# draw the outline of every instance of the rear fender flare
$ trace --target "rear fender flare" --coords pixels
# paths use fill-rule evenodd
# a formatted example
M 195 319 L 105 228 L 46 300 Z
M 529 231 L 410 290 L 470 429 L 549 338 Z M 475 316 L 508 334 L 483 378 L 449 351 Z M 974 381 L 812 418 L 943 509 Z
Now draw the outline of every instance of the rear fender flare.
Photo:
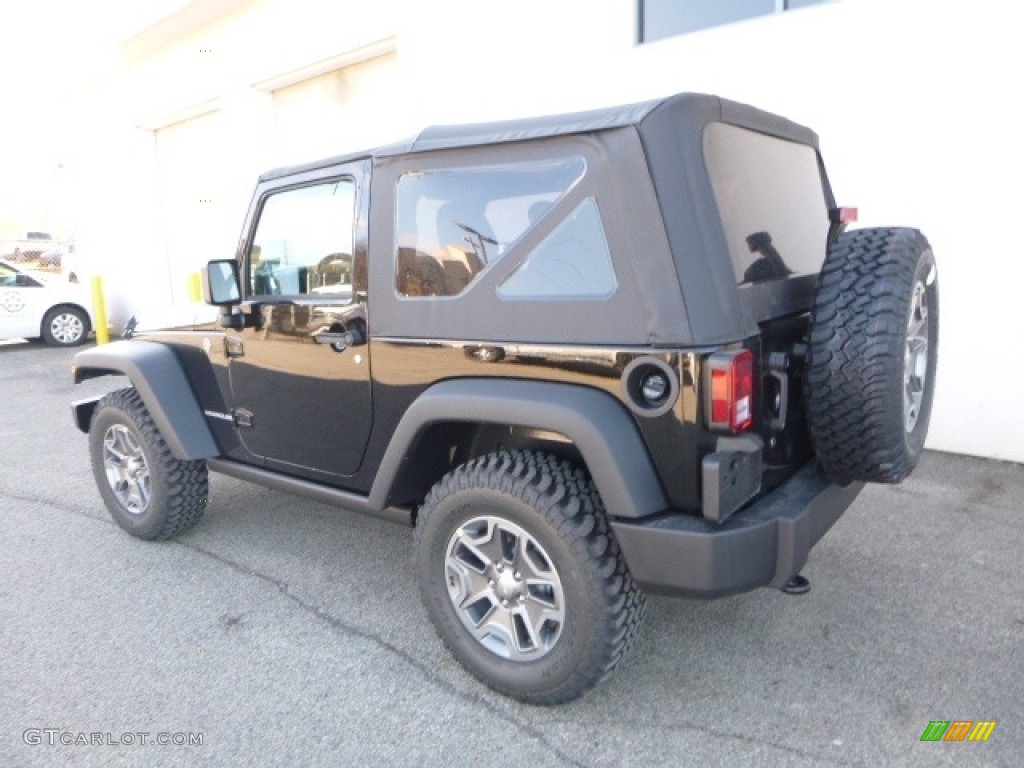
M 623 405 L 603 391 L 575 385 L 515 380 L 475 379 L 456 379 L 435 384 L 420 395 L 406 411 L 395 431 L 383 458 L 369 497 L 370 506 L 383 509 L 392 501 L 390 495 L 402 471 L 414 460 L 419 439 L 430 425 L 442 422 L 467 422 L 479 424 L 502 424 L 555 431 L 572 440 L 579 450 L 611 516 L 630 518 L 642 517 L 666 510 L 668 502 L 635 422 Z

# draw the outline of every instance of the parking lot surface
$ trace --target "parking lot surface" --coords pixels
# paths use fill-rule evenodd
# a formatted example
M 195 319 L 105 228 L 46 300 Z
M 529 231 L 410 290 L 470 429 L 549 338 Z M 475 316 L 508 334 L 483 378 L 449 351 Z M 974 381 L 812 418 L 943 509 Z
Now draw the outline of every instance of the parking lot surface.
M 870 487 L 815 549 L 804 572 L 814 587 L 802 598 L 766 590 L 708 603 L 652 597 L 639 645 L 608 682 L 579 701 L 559 708 L 528 707 L 493 694 L 462 671 L 437 640 L 418 601 L 409 529 L 216 475 L 212 476 L 209 510 L 202 524 L 173 542 L 149 543 L 133 539 L 112 523 L 95 488 L 84 436 L 72 427 L 68 402 L 124 385 L 113 377 L 71 385 L 69 351 L 28 343 L 0 347 L 0 766 L 413 766 L 474 765 L 540 768 L 546 766 L 1020 766 L 1024 747 L 1024 535 L 1024 466 L 928 452 L 913 477 L 900 487 Z M 932 721 L 997 721 L 986 742 L 921 742 L 922 733 Z

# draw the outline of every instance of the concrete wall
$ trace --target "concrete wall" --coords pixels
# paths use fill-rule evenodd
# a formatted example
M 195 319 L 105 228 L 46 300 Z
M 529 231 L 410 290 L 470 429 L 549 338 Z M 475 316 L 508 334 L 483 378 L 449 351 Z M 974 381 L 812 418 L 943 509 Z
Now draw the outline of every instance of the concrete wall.
M 124 65 L 78 105 L 86 117 L 69 170 L 90 200 L 79 217 L 79 240 L 112 276 L 118 310 L 139 302 L 141 276 L 150 306 L 178 295 L 160 284 L 169 257 L 155 131 L 215 110 L 224 122 L 226 143 L 204 155 L 220 181 L 213 219 L 227 222 L 201 250 L 230 254 L 255 173 L 268 166 L 297 159 L 302 149 L 279 139 L 273 92 L 384 53 L 395 71 L 391 86 L 359 96 L 358 129 L 338 138 L 337 153 L 395 139 L 428 124 L 523 116 L 625 102 L 685 90 L 712 92 L 778 112 L 818 130 L 836 194 L 842 204 L 859 206 L 862 226 L 898 224 L 919 227 L 930 237 L 940 263 L 942 334 L 938 390 L 929 443 L 932 448 L 1024 462 L 1024 409 L 1016 401 L 1024 380 L 1024 357 L 1013 348 L 1024 261 L 1013 227 L 1024 160 L 1016 140 L 1015 77 L 1024 67 L 1013 5 L 992 0 L 963 3 L 917 0 L 843 0 L 637 46 L 633 0 L 520 0 L 514 4 L 458 0 L 325 3 L 309 0 L 222 1 L 227 15 L 200 21 L 179 18 L 137 35 L 123 47 Z

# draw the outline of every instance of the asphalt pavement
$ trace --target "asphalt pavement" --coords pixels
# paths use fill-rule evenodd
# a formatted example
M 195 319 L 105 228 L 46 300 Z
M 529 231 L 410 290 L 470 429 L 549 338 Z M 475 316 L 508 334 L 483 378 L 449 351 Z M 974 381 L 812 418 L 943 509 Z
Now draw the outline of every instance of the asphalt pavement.
M 638 645 L 609 681 L 577 702 L 557 708 L 528 707 L 492 693 L 460 669 L 438 641 L 418 600 L 409 529 L 214 474 L 206 517 L 198 527 L 170 543 L 136 541 L 113 524 L 94 485 L 85 436 L 72 427 L 68 402 L 121 386 L 121 378 L 70 383 L 71 352 L 32 343 L 0 347 L 0 766 L 462 766 L 537 768 L 548 766 L 1021 766 L 1024 753 L 1024 536 L 1024 466 L 928 452 L 913 476 L 900 487 L 870 486 L 817 547 L 804 571 L 813 589 L 799 598 L 768 589 L 708 603 L 653 597 Z M 925 728 L 933 721 L 996 721 L 986 742 L 921 742 Z

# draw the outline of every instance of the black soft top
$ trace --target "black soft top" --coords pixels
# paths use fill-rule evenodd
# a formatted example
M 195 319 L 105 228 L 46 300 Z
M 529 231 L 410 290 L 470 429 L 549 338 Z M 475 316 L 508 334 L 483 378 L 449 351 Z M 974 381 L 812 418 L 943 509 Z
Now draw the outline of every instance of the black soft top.
M 372 149 L 335 156 L 303 164 L 273 169 L 261 175 L 260 182 L 362 159 L 390 157 L 398 155 L 455 148 L 525 141 L 562 135 L 582 134 L 635 125 L 647 145 L 655 135 L 677 132 L 680 120 L 696 117 L 701 126 L 710 121 L 723 121 L 818 147 L 818 137 L 813 131 L 779 116 L 753 107 L 706 94 L 683 93 L 666 97 L 632 104 L 558 115 L 485 123 L 428 127 L 410 139 Z
M 406 142 L 271 171 L 260 179 L 271 183 L 294 175 L 323 173 L 342 164 L 372 160 L 375 186 L 393 190 L 404 173 L 493 162 L 518 162 L 568 151 L 586 157 L 587 173 L 561 204 L 568 210 L 587 197 L 596 198 L 619 280 L 618 290 L 609 301 L 532 301 L 495 303 L 495 287 L 523 262 L 530 250 L 556 225 L 556 216 L 542 222 L 456 300 L 418 301 L 400 297 L 394 290 L 377 294 L 372 322 L 377 336 L 460 339 L 469 334 L 481 342 L 625 344 L 671 347 L 734 342 L 757 334 L 762 319 L 807 310 L 813 297 L 814 277 L 774 282 L 750 300 L 741 300 L 725 234 L 705 164 L 703 136 L 708 124 L 725 123 L 817 148 L 818 138 L 811 130 L 770 113 L 710 95 L 680 94 L 661 99 L 580 113 L 483 124 L 430 127 Z M 389 239 L 395 220 L 395 195 L 376 194 L 369 213 L 370 229 Z M 370 282 L 386 286 L 394 281 L 394 265 L 390 259 L 369 259 Z M 830 193 L 822 167 L 823 193 L 831 208 Z

